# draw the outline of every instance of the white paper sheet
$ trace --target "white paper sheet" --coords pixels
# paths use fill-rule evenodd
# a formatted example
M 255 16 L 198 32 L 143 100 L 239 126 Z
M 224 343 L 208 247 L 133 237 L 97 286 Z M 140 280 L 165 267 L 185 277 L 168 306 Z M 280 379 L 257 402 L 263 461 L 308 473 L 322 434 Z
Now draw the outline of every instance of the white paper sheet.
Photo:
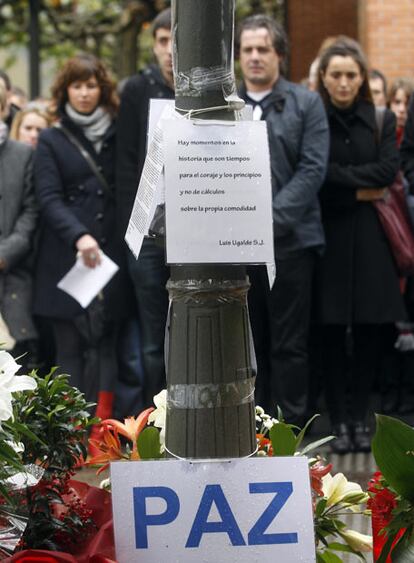
M 174 119 L 174 105 L 170 103 L 165 103 L 163 107 L 161 115 L 158 120 L 149 137 L 149 143 L 147 153 L 126 234 L 125 239 L 134 256 L 138 259 L 144 236 L 148 235 L 148 230 L 150 226 L 156 210 L 157 204 L 164 202 L 165 198 L 164 193 L 165 189 L 162 177 L 164 165 L 163 126 L 163 119 Z M 157 104 L 156 109 L 158 116 L 161 106 Z M 155 122 L 155 117 L 152 117 L 152 124 Z
M 56 287 L 64 291 L 80 303 L 80 305 L 85 309 L 102 289 L 111 279 L 120 268 L 107 256 L 101 252 L 101 264 L 94 268 L 90 268 L 84 265 L 82 258 L 78 257 L 74 265 L 64 277 L 60 281 Z
M 182 120 L 179 124 L 170 119 L 163 122 L 166 189 L 166 244 L 167 264 L 194 263 L 265 264 L 274 262 L 271 172 L 266 122 L 244 121 L 235 122 L 221 121 Z

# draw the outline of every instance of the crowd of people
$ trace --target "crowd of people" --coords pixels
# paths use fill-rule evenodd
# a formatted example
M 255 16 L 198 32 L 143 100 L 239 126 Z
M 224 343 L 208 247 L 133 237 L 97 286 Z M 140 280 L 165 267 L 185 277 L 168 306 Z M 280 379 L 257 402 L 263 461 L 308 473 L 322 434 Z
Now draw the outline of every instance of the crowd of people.
M 253 106 L 253 118 L 267 121 L 272 173 L 272 202 L 277 278 L 270 290 L 265 266 L 253 265 L 247 269 L 251 284 L 248 300 L 257 362 L 256 401 L 272 413 L 279 404 L 287 421 L 300 426 L 317 404 L 322 389 L 338 453 L 370 450 L 370 399 L 375 383 L 382 392 L 382 411 L 413 411 L 414 301 L 413 279 L 400 276 L 373 202 L 386 198 L 388 188 L 399 175 L 408 194 L 414 191 L 414 82 L 402 76 L 388 87 L 383 73 L 370 67 L 358 42 L 342 35 L 325 40 L 303 85 L 288 81 L 283 73 L 289 47 L 284 29 L 269 16 L 254 15 L 238 23 L 237 48 L 242 76 L 238 95 Z M 0 70 L 0 209 L 0 313 L 14 350 L 26 368 L 58 366 L 90 400 L 97 403 L 96 414 L 102 418 L 136 415 L 165 385 L 164 336 L 169 298 L 165 287 L 169 274 L 160 240 L 146 237 L 137 261 L 123 241 L 146 154 L 149 100 L 153 98 L 174 98 L 170 9 L 157 15 L 152 27 L 155 62 L 117 88 L 104 64 L 91 54 L 79 54 L 62 64 L 51 89 L 51 98 L 28 101 L 21 90 L 12 87 L 8 75 Z M 88 268 L 97 268 L 104 252 L 120 267 L 117 273 L 86 309 L 56 286 L 78 259 Z

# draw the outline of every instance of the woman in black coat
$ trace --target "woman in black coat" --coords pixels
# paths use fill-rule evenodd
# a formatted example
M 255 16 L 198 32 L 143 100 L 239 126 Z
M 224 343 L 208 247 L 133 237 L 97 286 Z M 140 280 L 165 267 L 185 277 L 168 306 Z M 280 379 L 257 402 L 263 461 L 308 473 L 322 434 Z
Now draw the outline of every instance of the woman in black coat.
M 330 126 L 331 144 L 328 171 L 320 196 L 327 246 L 317 274 L 317 312 L 323 327 L 323 341 L 325 364 L 325 395 L 334 433 L 337 437 L 332 448 L 339 453 L 350 451 L 370 451 L 370 436 L 367 421 L 369 398 L 375 372 L 375 363 L 379 347 L 381 326 L 404 318 L 405 314 L 396 268 L 389 246 L 372 201 L 385 196 L 385 188 L 393 182 L 398 171 L 399 162 L 395 131 L 395 116 L 386 109 L 381 133 L 377 128 L 376 111 L 372 101 L 367 78 L 367 66 L 359 44 L 350 39 L 342 38 L 325 51 L 320 62 L 319 91 L 325 103 Z M 349 396 L 347 392 L 347 346 L 352 343 L 353 356 Z
M 52 93 L 59 124 L 41 133 L 35 156 L 35 188 L 41 211 L 42 224 L 38 255 L 34 304 L 35 313 L 51 319 L 56 342 L 57 364 L 71 376 L 71 383 L 85 393 L 88 400 L 98 401 L 97 415 L 104 419 L 112 414 L 113 388 L 117 374 L 116 346 L 119 320 L 127 313 L 126 289 L 127 285 L 124 263 L 124 242 L 116 226 L 114 193 L 115 129 L 114 118 L 118 104 L 115 88 L 101 62 L 91 55 L 78 55 L 66 63 L 60 71 L 52 88 Z M 101 251 L 110 257 L 121 268 L 85 311 L 75 299 L 56 287 L 58 282 L 72 268 L 78 256 L 88 268 L 100 266 Z M 95 169 L 85 157 L 85 151 L 95 164 Z

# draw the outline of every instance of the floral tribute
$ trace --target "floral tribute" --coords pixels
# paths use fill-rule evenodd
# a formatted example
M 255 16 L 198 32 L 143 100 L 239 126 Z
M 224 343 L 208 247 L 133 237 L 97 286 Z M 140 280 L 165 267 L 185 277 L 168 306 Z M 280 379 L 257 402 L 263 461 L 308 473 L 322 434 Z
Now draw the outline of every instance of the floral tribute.
M 88 416 L 92 405 L 86 403 L 81 393 L 69 385 L 67 376 L 52 372 L 42 379 L 34 373 L 29 376 L 15 375 L 19 367 L 7 352 L 0 352 L 0 390 L 5 389 L 5 393 L 0 394 L 0 557 L 10 555 L 6 561 L 25 561 L 24 557 L 38 557 L 38 560 L 55 562 L 66 561 L 86 563 L 93 560 L 113 562 L 114 551 L 109 492 L 74 481 L 72 477 L 76 468 L 82 463 L 95 466 L 100 474 L 113 460 L 130 461 L 161 458 L 165 451 L 166 390 L 154 397 L 155 408 L 148 408 L 136 417 L 129 417 L 122 422 L 112 419 L 102 420 L 99 440 L 91 440 L 97 453 L 86 461 L 86 437 L 88 428 L 98 421 Z M 368 497 L 358 484 L 350 482 L 341 474 L 331 475 L 332 466 L 318 456 L 311 457 L 310 453 L 333 438 L 327 437 L 312 443 L 304 443 L 305 434 L 315 416 L 301 429 L 285 423 L 281 411 L 275 419 L 265 413 L 260 407 L 256 407 L 257 456 L 281 456 L 302 455 L 308 457 L 314 516 L 317 563 L 341 563 L 340 553 L 352 554 L 364 561 L 364 553 L 372 549 L 372 539 L 348 528 L 342 519 L 348 512 L 368 514 L 364 507 Z M 10 515 L 15 518 L 18 513 L 23 523 L 17 542 L 2 542 L 2 531 L 10 535 Z M 37 477 L 33 475 L 33 467 L 41 470 Z M 78 540 L 80 536 L 83 540 L 81 546 Z
M 106 520 L 110 519 L 110 495 L 104 491 L 98 491 L 99 502 L 85 502 L 86 497 L 93 495 L 88 486 L 74 482 L 71 478 L 81 459 L 86 456 L 87 430 L 96 420 L 91 418 L 89 412 L 93 405 L 86 402 L 82 394 L 68 383 L 68 375 L 57 375 L 54 370 L 43 378 L 38 377 L 34 371 L 29 376 L 16 374 L 20 367 L 9 353 L 0 350 L 0 559 L 8 558 L 14 552 L 18 552 L 9 560 L 18 561 L 21 550 L 47 550 L 52 560 L 52 552 L 72 552 L 86 548 L 90 539 L 96 534 L 106 506 Z
M 372 444 L 372 449 L 379 471 L 373 477 L 368 488 L 370 497 L 368 505 L 372 512 L 372 516 L 374 547 L 374 560 L 378 563 L 409 563 L 414 561 L 414 429 L 397 419 L 382 415 L 377 415 L 376 420 L 377 425 Z

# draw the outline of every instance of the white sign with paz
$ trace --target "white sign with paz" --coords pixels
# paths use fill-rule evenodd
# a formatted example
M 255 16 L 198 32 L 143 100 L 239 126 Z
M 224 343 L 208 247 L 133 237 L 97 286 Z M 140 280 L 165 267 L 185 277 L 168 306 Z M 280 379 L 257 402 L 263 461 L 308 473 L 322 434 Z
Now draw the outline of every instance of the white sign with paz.
M 271 173 L 266 123 L 262 121 L 225 122 L 198 120 L 165 120 L 164 125 L 165 181 L 166 187 L 166 254 L 168 263 L 218 263 L 241 264 L 274 263 L 274 253 L 271 189 Z
M 197 462 L 168 460 L 162 461 L 116 462 L 111 464 L 112 497 L 117 561 L 121 563 L 158 563 L 165 561 L 180 563 L 198 562 L 209 563 L 273 563 L 277 561 L 285 563 L 315 563 L 314 531 L 308 463 L 306 457 L 274 457 L 212 462 Z

